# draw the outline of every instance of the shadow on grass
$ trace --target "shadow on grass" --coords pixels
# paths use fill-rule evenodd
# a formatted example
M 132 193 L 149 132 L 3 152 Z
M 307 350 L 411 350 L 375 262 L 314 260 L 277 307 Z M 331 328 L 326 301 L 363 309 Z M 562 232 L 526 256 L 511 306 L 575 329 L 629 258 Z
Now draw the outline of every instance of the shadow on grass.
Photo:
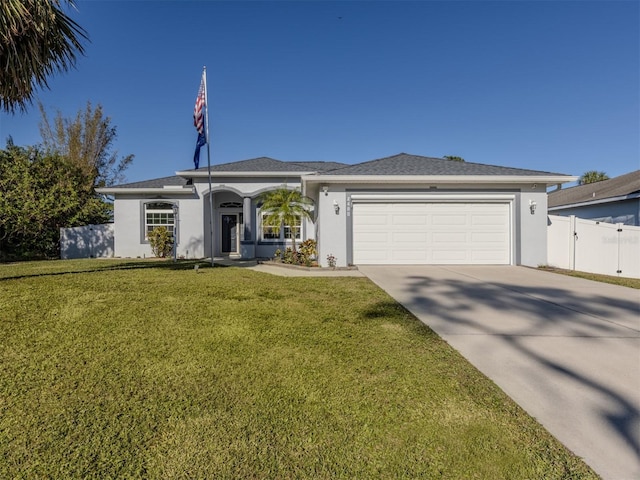
M 393 301 L 381 301 L 373 305 L 363 312 L 363 317 L 369 319 L 384 318 L 388 317 L 400 319 L 407 315 L 411 315 L 409 311 L 401 305 Z
M 3 276 L 0 270 L 0 281 L 39 277 L 92 273 L 105 271 L 126 270 L 149 269 L 186 270 L 204 269 L 217 268 L 225 268 L 233 265 L 216 263 L 212 266 L 210 262 L 199 260 L 180 260 L 176 262 L 169 260 L 154 260 L 141 260 L 118 263 L 107 263 L 100 265 L 101 260 L 91 261 L 93 265 L 88 268 L 83 268 L 83 265 L 78 262 L 74 262 L 73 265 L 64 265 L 65 260 L 55 265 L 47 265 L 46 260 L 40 264 L 44 267 L 40 270 L 33 269 L 33 272 L 14 275 L 9 275 Z M 54 268 L 58 266 L 61 268 L 44 271 L 49 266 Z M 71 266 L 76 268 L 63 268 L 66 266 Z

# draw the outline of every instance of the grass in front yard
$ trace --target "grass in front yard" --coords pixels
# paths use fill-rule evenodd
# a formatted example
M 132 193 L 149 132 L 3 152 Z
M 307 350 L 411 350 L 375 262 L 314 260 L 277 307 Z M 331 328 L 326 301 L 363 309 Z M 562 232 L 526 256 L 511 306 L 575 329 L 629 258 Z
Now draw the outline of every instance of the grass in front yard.
M 591 273 L 569 270 L 562 269 L 554 267 L 545 266 L 539 268 L 543 270 L 564 275 L 582 278 L 589 280 L 623 286 L 631 288 L 640 289 L 640 279 L 621 277 Z
M 197 274 L 189 263 L 75 261 L 0 265 L 0 478 L 430 478 L 453 479 L 596 478 L 595 474 L 450 347 L 365 278 L 281 278 L 237 268 L 201 268 Z

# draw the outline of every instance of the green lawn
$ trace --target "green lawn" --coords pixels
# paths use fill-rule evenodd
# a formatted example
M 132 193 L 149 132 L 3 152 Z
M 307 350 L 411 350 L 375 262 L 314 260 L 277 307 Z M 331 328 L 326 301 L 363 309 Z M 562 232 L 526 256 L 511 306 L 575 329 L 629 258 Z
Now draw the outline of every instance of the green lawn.
M 640 279 L 613 276 L 562 269 L 548 266 L 544 266 L 539 269 L 551 272 L 564 275 L 582 278 L 594 281 L 628 287 L 631 288 L 640 289 Z
M 282 278 L 238 268 L 201 268 L 197 274 L 189 263 L 84 260 L 0 265 L 0 478 L 190 478 L 343 478 L 512 479 L 597 478 L 595 474 L 442 340 L 365 278 Z

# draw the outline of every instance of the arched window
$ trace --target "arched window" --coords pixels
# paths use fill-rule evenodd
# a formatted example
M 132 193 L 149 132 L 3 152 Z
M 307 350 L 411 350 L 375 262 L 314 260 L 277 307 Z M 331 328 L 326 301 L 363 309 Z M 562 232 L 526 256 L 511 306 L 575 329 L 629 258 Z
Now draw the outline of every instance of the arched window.
M 170 234 L 174 235 L 175 222 L 174 213 L 174 204 L 166 202 L 153 202 L 145 204 L 145 240 L 148 240 L 148 235 L 154 228 L 162 226 L 166 227 Z

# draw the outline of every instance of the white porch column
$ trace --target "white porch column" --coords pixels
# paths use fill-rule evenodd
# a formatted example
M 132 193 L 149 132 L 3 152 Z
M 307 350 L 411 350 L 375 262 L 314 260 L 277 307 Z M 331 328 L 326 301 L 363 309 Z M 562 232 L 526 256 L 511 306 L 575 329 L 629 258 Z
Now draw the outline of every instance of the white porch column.
M 253 222 L 252 200 L 251 197 L 243 197 L 243 220 L 244 226 L 243 237 L 241 241 L 241 258 L 255 258 L 255 241 L 254 234 L 255 230 Z

